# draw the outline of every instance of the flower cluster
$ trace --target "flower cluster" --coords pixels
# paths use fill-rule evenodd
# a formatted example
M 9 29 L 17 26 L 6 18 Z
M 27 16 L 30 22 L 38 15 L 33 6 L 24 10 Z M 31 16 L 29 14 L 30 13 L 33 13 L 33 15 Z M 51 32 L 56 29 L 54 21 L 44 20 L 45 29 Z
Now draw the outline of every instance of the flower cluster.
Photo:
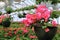
M 22 27 L 22 28 L 10 29 L 8 31 L 4 31 L 4 34 L 1 35 L 1 36 L 4 35 L 4 38 L 7 38 L 7 39 L 10 38 L 10 39 L 13 39 L 14 38 L 15 39 L 19 38 L 19 40 L 21 39 L 21 40 L 26 40 L 29 39 L 29 40 L 33 40 L 37 38 L 34 32 L 32 29 L 29 29 L 25 27 Z M 32 32 L 32 33 L 31 33 Z M 1 33 L 0 33 L 1 34 Z M 3 38 L 3 37 L 2 37 Z M 15 37 L 15 38 L 14 37 Z
M 45 29 L 48 25 L 46 24 L 50 22 L 51 25 L 55 27 L 57 26 L 57 24 L 54 20 L 48 21 L 51 19 L 49 19 L 52 13 L 52 11 L 48 9 L 45 5 L 39 5 L 36 9 L 34 14 L 28 14 L 26 15 L 26 19 L 21 22 L 25 24 L 25 26 L 30 26 L 31 24 L 40 23 L 40 25 L 42 25 L 44 29 L 45 26 Z
M 10 16 L 7 14 L 3 15 L 0 15 L 0 23 L 2 23 L 2 22 L 5 18 L 9 18 Z

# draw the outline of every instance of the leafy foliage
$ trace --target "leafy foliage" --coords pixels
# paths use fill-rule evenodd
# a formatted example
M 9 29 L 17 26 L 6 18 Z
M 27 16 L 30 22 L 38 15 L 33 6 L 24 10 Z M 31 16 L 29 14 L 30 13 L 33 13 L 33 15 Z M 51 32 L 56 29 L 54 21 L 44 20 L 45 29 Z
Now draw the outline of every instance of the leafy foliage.
M 25 7 L 20 9 L 14 10 L 16 11 L 20 11 L 29 10 L 34 9 L 34 8 L 33 4 L 32 6 Z
M 52 4 L 55 4 L 59 1 L 57 0 L 51 0 L 52 2 Z
M 60 40 L 60 33 L 57 33 L 54 38 L 53 40 Z
M 51 15 L 51 18 L 56 18 L 60 16 L 60 11 L 53 11 Z
M 6 7 L 5 9 L 9 15 L 11 12 L 13 12 L 13 9 L 10 7 Z
M 19 28 L 20 27 L 19 23 L 15 22 L 13 23 L 11 23 L 10 27 L 15 28 Z
M 3 27 L 9 27 L 11 22 L 10 23 L 10 19 L 9 18 L 5 18 L 2 22 Z
M 41 2 L 41 0 L 37 0 L 36 3 L 36 4 L 40 4 Z
M 3 12 L 0 12 L 0 16 L 2 13 Z
M 23 18 L 26 16 L 22 14 L 18 14 L 18 17 L 20 18 L 24 17 Z
M 1 31 L 0 32 L 0 40 L 6 40 L 4 39 L 9 40 L 17 40 L 18 37 L 19 39 L 20 40 L 35 40 L 33 39 L 37 40 L 37 38 L 30 38 L 30 34 L 32 35 L 33 34 L 34 37 L 35 35 L 35 34 L 31 29 L 26 33 L 24 33 L 24 28 L 23 30 L 18 28 L 13 30 L 8 30 L 7 32 L 3 30 Z M 32 32 L 34 33 L 30 33 L 31 32 Z M 28 30 L 27 28 L 26 30 Z

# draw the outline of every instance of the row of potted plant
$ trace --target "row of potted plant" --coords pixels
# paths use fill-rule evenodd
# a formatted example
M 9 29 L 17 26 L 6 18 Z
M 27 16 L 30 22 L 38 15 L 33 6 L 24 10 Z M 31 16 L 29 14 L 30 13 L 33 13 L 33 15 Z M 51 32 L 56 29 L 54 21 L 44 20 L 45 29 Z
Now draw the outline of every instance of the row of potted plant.
M 49 10 L 46 6 L 46 5 L 40 5 L 36 8 L 35 13 L 32 14 L 26 14 L 26 19 L 21 22 L 25 24 L 26 28 L 28 27 L 30 27 L 30 24 L 31 26 L 34 26 L 34 29 L 37 36 L 38 37 L 38 40 L 52 40 L 53 37 L 55 36 L 57 30 L 57 24 L 56 21 L 52 19 L 58 17 L 59 15 L 55 14 L 55 13 L 52 13 L 53 11 Z M 0 16 L 1 22 L 4 27 L 9 27 L 11 22 L 10 22 L 10 16 L 7 13 L 6 15 L 2 15 Z M 9 37 L 8 37 L 8 40 L 11 35 L 15 34 L 11 30 L 6 33 L 8 34 Z M 27 30 L 26 29 L 24 29 L 24 32 L 27 32 Z M 1 37 L 4 38 L 4 37 Z M 24 40 L 24 39 L 21 39 Z M 51 15 L 53 15 L 51 16 Z M 24 36 L 23 37 L 24 38 Z M 45 37 L 45 36 L 47 36 Z M 29 28 L 28 28 L 29 29 Z M 19 31 L 20 31 L 20 30 Z M 12 33 L 11 32 L 12 32 Z M 22 33 L 22 32 L 21 32 Z M 32 32 L 31 32 L 32 33 Z M 20 33 L 19 34 L 20 34 Z M 22 34 L 21 34 L 22 35 Z M 15 36 L 15 35 L 14 35 Z M 30 37 L 31 37 L 31 36 Z M 34 36 L 33 36 L 34 37 Z M 15 37 L 14 37 L 15 38 Z M 28 37 L 27 37 L 28 38 Z M 30 40 L 31 40 L 31 39 Z
M 7 18 L 9 17 L 5 16 L 7 17 L 4 16 L 7 15 L 9 16 L 11 16 L 9 14 L 13 12 L 25 10 L 29 10 L 35 8 L 32 6 L 28 6 L 30 7 L 26 7 L 21 9 L 14 10 L 10 7 L 6 7 L 5 9 L 7 13 L 5 14 L 2 14 L 2 12 L 0 12 L 0 24 L 5 25 L 3 26 L 7 26 L 10 25 L 11 21 L 11 19 L 10 18 L 12 17 Z M 20 18 L 25 17 L 26 13 L 23 13 L 23 16 L 22 14 L 18 14 L 19 19 Z M 7 23 L 6 24 L 6 22 L 7 22 Z
M 5 30 L 3 29 L 3 30 L 0 29 L 0 40 L 38 40 L 34 31 L 34 28 L 31 29 L 31 28 L 27 28 L 20 25 L 18 26 L 18 23 L 12 23 L 12 25 L 11 26 L 12 28 L 9 27 L 8 29 Z M 60 36 L 59 35 L 60 35 L 60 31 L 59 31 L 60 29 L 57 30 L 57 33 L 53 39 L 53 40 L 60 40 Z M 17 26 L 19 27 L 17 28 Z M 17 25 L 15 26 L 15 25 Z M 26 35 L 28 35 L 26 36 Z M 21 28 L 22 27 L 22 28 Z M 10 29 L 9 29 L 10 28 Z M 13 28 L 14 28 L 14 29 Z M 6 31 L 7 30 L 7 31 Z M 26 33 L 25 32 L 26 32 Z M 25 33 L 25 34 L 24 33 Z M 46 37 L 46 36 L 45 37 Z
M 10 7 L 6 7 L 5 9 L 8 14 L 12 13 L 13 12 L 20 11 L 29 10 L 34 9 L 34 8 L 33 4 L 32 6 L 30 6 L 19 9 L 14 10 Z

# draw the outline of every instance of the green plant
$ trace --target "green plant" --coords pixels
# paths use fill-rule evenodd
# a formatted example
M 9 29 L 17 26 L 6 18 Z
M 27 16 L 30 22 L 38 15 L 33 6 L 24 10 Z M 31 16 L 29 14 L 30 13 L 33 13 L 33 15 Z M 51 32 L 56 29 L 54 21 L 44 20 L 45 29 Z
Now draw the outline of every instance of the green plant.
M 60 16 L 60 11 L 53 11 L 51 15 L 51 18 L 56 18 Z
M 58 0 L 58 3 L 60 3 L 60 0 Z
M 18 17 L 21 18 L 25 17 L 26 16 L 22 14 L 18 14 Z
M 0 16 L 2 13 L 3 12 L 0 12 Z
M 40 4 L 42 1 L 43 0 L 36 0 L 36 4 Z
M 46 28 L 48 28 L 48 27 L 57 27 L 57 24 L 56 21 L 53 19 L 56 18 L 55 16 L 56 16 L 56 12 L 52 13 L 52 11 L 48 9 L 46 9 L 47 7 L 45 5 L 41 5 L 37 7 L 34 14 L 28 14 L 26 15 L 26 19 L 25 19 L 21 22 L 26 25 L 25 26 L 32 26 L 32 25 L 34 26 L 37 25 L 38 26 L 40 25 L 40 27 L 45 30 Z M 52 20 L 50 18 L 52 18 Z M 38 24 L 40 24 L 38 25 Z M 45 9 L 45 10 L 44 10 Z
M 60 33 L 57 32 L 57 33 L 53 39 L 54 40 L 60 40 Z M 59 30 L 59 32 L 60 32 L 60 31 Z
M 34 37 L 29 37 L 32 36 L 30 35 L 35 36 L 35 34 L 31 29 L 29 30 L 23 27 L 23 29 L 19 28 L 12 30 L 8 30 L 6 33 L 4 30 L 0 31 L 0 40 L 6 40 L 4 39 L 9 40 L 17 40 L 18 37 L 19 39 L 20 40 L 33 40 L 38 38 Z M 31 32 L 33 33 L 30 33 Z
M 6 7 L 5 9 L 8 14 L 12 13 L 10 12 L 22 11 L 26 10 L 30 10 L 35 8 L 33 4 L 32 6 L 30 6 L 19 9 L 14 10 L 10 7 Z
M 18 22 L 14 22 L 12 23 L 11 23 L 10 27 L 15 28 L 19 28 L 20 26 Z
M 6 7 L 5 9 L 8 14 L 9 14 L 14 11 L 13 10 L 11 7 Z
M 16 9 L 15 11 L 20 11 L 29 10 L 34 9 L 34 8 L 33 4 L 32 6 L 25 7 L 20 9 Z
M 9 27 L 11 23 L 9 18 L 4 18 L 4 20 L 2 22 L 3 27 Z
M 59 1 L 57 0 L 51 0 L 52 2 L 52 4 L 55 4 Z

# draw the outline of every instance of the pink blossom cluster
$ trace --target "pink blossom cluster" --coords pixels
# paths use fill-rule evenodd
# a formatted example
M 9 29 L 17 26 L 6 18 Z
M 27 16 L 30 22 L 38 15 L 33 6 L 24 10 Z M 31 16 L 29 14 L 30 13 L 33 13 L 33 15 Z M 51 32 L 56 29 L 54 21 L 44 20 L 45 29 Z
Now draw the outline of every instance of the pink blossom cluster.
M 52 12 L 52 11 L 47 8 L 46 5 L 39 5 L 36 9 L 34 14 L 28 14 L 26 15 L 26 19 L 22 21 L 25 25 L 26 26 L 30 26 L 31 24 L 36 22 L 42 19 L 44 19 L 44 22 L 47 22 L 50 17 L 50 16 Z M 56 24 L 56 22 L 54 21 L 52 21 L 52 25 L 55 26 Z
M 51 12 L 51 10 L 50 10 L 44 5 L 39 5 L 36 10 L 36 12 L 38 20 L 42 19 L 43 17 L 45 20 L 45 22 L 47 22 L 50 16 Z

